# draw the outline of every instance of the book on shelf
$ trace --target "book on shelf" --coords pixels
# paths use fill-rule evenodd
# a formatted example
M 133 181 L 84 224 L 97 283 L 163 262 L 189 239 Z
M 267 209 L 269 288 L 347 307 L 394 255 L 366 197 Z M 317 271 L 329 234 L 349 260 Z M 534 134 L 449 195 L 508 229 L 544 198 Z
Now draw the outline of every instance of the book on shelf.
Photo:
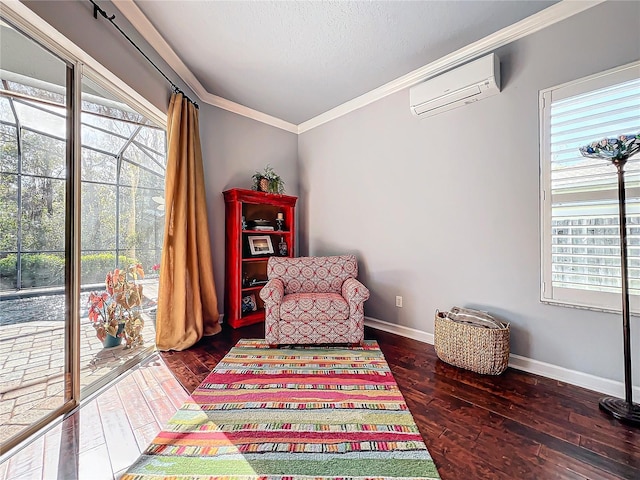
M 274 231 L 274 227 L 272 226 L 255 226 L 254 225 L 253 230 L 258 231 Z

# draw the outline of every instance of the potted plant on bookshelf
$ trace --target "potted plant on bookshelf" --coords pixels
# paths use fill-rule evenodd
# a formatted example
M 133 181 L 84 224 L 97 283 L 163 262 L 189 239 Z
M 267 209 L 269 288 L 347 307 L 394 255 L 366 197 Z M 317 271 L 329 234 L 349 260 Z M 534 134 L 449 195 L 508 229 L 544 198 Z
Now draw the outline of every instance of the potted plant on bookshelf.
M 108 273 L 105 280 L 105 292 L 91 292 L 88 302 L 89 306 L 89 318 L 96 331 L 98 339 L 102 341 L 105 348 L 113 347 L 121 344 L 123 338 L 125 342 L 125 348 L 131 348 L 143 344 L 142 331 L 144 324 L 141 315 L 142 293 L 142 285 L 136 282 L 138 278 L 144 278 L 144 272 L 141 264 L 129 265 L 126 270 L 116 269 Z
M 284 182 L 280 176 L 276 173 L 270 165 L 267 165 L 263 172 L 256 171 L 252 178 L 254 182 L 253 190 L 271 193 L 284 194 Z

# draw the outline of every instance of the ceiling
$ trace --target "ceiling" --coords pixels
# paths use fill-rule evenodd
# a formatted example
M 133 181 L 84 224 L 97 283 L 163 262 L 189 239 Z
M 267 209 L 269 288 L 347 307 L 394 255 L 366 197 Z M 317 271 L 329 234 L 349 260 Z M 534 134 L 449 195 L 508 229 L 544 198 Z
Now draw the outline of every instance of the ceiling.
M 133 2 L 177 55 L 206 92 L 296 125 L 300 124 L 510 25 L 553 5 L 556 1 L 457 0 L 437 1 L 260 1 L 254 0 L 222 1 L 168 1 L 128 0 Z

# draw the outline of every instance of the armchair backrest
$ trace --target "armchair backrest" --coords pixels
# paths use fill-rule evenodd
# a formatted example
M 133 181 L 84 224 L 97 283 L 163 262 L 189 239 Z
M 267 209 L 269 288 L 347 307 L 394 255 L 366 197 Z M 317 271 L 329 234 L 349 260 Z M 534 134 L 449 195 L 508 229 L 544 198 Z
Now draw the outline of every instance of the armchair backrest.
M 344 281 L 348 278 L 356 278 L 358 273 L 357 261 L 355 255 L 343 255 L 339 256 L 311 257 L 290 258 L 286 257 L 270 257 L 267 266 L 267 279 L 278 278 L 284 282 L 285 294 L 298 293 L 340 293 Z

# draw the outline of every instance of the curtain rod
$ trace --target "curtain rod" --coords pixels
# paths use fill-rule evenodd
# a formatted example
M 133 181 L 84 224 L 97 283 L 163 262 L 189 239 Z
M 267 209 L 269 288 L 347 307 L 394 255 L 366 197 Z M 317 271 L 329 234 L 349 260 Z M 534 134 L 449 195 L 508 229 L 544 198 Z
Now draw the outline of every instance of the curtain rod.
M 96 20 L 98 17 L 98 13 L 112 24 L 139 52 L 172 86 L 174 93 L 180 93 L 197 108 L 199 108 L 198 104 L 186 95 L 183 90 L 178 87 L 136 44 L 115 22 L 114 20 L 116 16 L 114 15 L 109 16 L 94 0 L 89 0 L 93 5 L 93 15 Z

